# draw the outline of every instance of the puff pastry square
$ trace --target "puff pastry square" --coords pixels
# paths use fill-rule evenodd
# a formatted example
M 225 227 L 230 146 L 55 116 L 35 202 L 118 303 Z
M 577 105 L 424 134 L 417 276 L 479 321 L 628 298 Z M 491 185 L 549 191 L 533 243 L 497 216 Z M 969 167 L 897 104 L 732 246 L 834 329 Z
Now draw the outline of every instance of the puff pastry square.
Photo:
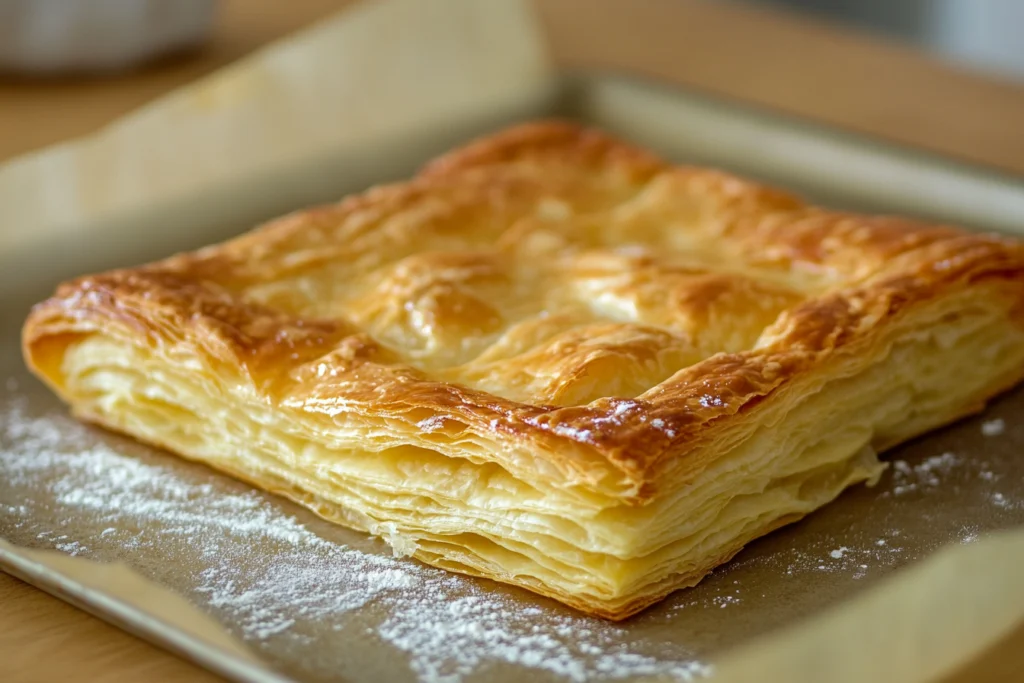
M 974 411 L 1024 376 L 1024 246 L 1012 240 L 896 218 L 835 213 L 806 205 L 793 196 L 718 171 L 675 166 L 593 130 L 558 121 L 512 128 L 441 157 L 409 181 L 281 218 L 232 241 L 151 264 L 77 279 L 35 308 L 24 327 L 24 352 L 31 367 L 84 419 L 134 436 L 296 500 L 332 521 L 383 536 L 396 550 L 433 565 L 521 586 L 595 615 L 620 620 L 697 581 L 752 540 L 815 510 L 855 483 L 873 481 L 881 471 L 879 451 Z

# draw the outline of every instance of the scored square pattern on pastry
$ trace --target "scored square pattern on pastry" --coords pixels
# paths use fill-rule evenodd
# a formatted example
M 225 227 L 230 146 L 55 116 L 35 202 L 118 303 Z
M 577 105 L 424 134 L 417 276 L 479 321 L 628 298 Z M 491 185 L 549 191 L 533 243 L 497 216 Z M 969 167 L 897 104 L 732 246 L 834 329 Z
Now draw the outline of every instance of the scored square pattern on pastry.
M 979 407 L 987 397 L 1018 380 L 1022 369 L 1020 328 L 1008 322 L 1019 308 L 1022 250 L 1015 242 L 907 220 L 829 213 L 781 192 L 712 170 L 673 166 L 598 132 L 563 122 L 519 126 L 435 160 L 409 183 L 380 187 L 333 205 L 292 214 L 230 242 L 136 269 L 116 271 L 71 282 L 35 311 L 25 330 L 29 361 L 84 417 L 214 465 L 303 502 L 330 519 L 383 535 L 397 548 L 434 564 L 518 584 L 603 616 L 625 617 L 680 586 L 691 585 L 749 540 L 817 508 L 851 483 L 877 477 L 876 451 Z M 961 343 L 988 364 L 969 379 L 954 369 L 940 383 L 934 365 L 951 363 Z M 886 375 L 923 358 L 920 373 L 883 386 Z M 933 327 L 954 340 L 948 353 L 928 335 Z M 908 334 L 927 350 L 897 351 Z M 947 402 L 927 403 L 952 381 Z M 848 416 L 833 401 L 849 400 Z

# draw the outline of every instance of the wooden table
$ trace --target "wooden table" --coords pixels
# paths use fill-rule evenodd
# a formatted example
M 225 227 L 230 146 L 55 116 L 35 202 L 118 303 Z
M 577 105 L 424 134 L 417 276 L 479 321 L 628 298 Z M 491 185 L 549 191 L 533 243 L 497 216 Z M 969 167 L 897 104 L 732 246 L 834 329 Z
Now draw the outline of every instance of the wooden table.
M 539 7 L 551 34 L 555 56 L 566 63 L 617 64 L 670 81 L 1024 175 L 1024 86 L 954 68 L 913 50 L 790 15 L 716 2 L 687 0 L 540 0 Z M 209 45 L 199 52 L 114 79 L 78 81 L 0 82 L 0 159 L 91 131 L 120 114 L 176 86 L 196 78 L 347 4 L 346 0 L 224 0 L 219 25 Z M 9 577 L 0 572 L 0 680 L 11 683 L 74 679 L 81 681 L 136 680 L 185 681 L 215 680 L 214 676 Z M 946 682 L 1021 680 L 1024 675 L 1024 625 L 1013 636 Z

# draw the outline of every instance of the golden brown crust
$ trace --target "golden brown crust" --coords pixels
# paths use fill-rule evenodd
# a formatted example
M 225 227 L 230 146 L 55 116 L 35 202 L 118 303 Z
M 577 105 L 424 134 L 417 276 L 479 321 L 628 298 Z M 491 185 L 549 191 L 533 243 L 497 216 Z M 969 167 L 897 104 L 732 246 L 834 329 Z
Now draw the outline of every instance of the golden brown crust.
M 423 174 L 406 185 L 377 188 L 336 205 L 287 216 L 233 242 L 136 269 L 83 278 L 62 286 L 55 297 L 37 306 L 25 327 L 26 356 L 31 360 L 33 345 L 66 325 L 67 314 L 130 326 L 154 336 L 179 334 L 199 341 L 205 352 L 257 381 L 285 376 L 343 343 L 359 352 L 331 356 L 335 373 L 331 379 L 293 384 L 288 398 L 295 401 L 297 387 L 321 402 L 337 396 L 388 412 L 413 402 L 435 411 L 450 410 L 484 430 L 496 418 L 519 437 L 545 443 L 544 452 L 557 458 L 563 440 L 577 443 L 607 459 L 637 484 L 649 483 L 654 464 L 668 454 L 681 458 L 681 449 L 724 417 L 734 414 L 915 303 L 934 297 L 944 288 L 986 277 L 1019 278 L 1024 271 L 1024 248 L 1012 241 L 894 218 L 863 217 L 808 208 L 787 195 L 717 171 L 674 168 L 596 131 L 561 122 L 528 124 L 474 143 L 428 165 Z M 673 228 L 768 271 L 775 280 L 806 271 L 826 281 L 788 285 L 782 291 L 803 300 L 788 309 L 764 332 L 772 342 L 726 354 L 703 348 L 704 359 L 648 388 L 638 398 L 639 407 L 611 420 L 617 401 L 600 398 L 585 405 L 561 407 L 551 393 L 534 402 L 515 401 L 436 379 L 396 353 L 387 353 L 346 319 L 344 307 L 333 315 L 307 315 L 307 302 L 263 305 L 252 290 L 299 273 L 347 266 L 367 256 L 377 270 L 393 252 L 365 253 L 357 242 L 369 230 L 394 232 L 387 242 L 404 246 L 429 230 L 437 240 L 458 229 L 469 248 L 481 253 L 471 215 L 507 214 L 501 229 L 520 229 L 522 216 L 549 193 L 556 198 L 559 184 L 588 204 L 588 184 L 600 184 L 604 176 L 629 198 L 656 180 L 704 215 L 691 225 L 670 226 L 678 216 L 669 205 L 659 219 Z M 698 315 L 717 303 L 708 279 L 735 286 L 737 278 L 710 268 L 678 286 L 681 293 L 665 302 L 675 316 Z M 428 315 L 458 319 L 464 306 L 434 294 Z M 552 363 L 564 358 L 565 343 L 531 351 Z M 423 269 L 419 291 L 447 287 L 442 277 Z M 545 187 L 553 167 L 580 175 Z M 654 274 L 655 284 L 674 284 L 672 271 Z M 646 351 L 625 346 L 618 357 L 628 360 Z M 558 373 L 587 371 L 586 358 Z M 388 225 L 387 217 L 409 217 L 404 223 Z M 377 354 L 386 356 L 386 366 L 372 361 Z M 508 166 L 525 169 L 522 174 L 507 173 Z M 392 305 L 402 309 L 407 302 L 397 297 Z
M 526 465 L 512 455 L 528 453 L 559 473 L 565 486 L 596 487 L 634 508 L 654 500 L 667 469 L 680 481 L 694 478 L 709 462 L 704 448 L 769 397 L 796 384 L 816 369 L 857 353 L 907 312 L 963 288 L 992 280 L 1019 306 L 1024 299 L 1024 246 L 1011 240 L 901 219 L 835 213 L 808 206 L 791 195 L 712 170 L 674 166 L 595 131 L 559 121 L 524 125 L 476 142 L 431 163 L 413 180 L 279 219 L 233 241 L 138 268 L 75 279 L 34 309 L 23 330 L 28 363 L 61 392 L 60 355 L 71 339 L 101 329 L 105 334 L 194 355 L 245 385 L 265 404 L 329 422 L 342 410 L 414 424 L 433 417 L 451 434 L 481 435 L 509 447 L 478 455 L 515 472 Z M 616 618 L 661 598 L 661 591 L 611 611 L 581 599 L 576 606 Z M 736 547 L 694 570 L 692 584 Z

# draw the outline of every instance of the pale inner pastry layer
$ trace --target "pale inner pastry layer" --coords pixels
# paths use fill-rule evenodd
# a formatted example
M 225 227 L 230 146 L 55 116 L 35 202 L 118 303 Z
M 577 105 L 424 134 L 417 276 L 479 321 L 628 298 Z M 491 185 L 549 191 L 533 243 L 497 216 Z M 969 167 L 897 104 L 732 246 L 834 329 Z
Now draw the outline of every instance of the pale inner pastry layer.
M 875 480 L 882 469 L 875 450 L 949 421 L 976 407 L 989 390 L 1024 365 L 1024 335 L 997 306 L 982 309 L 954 299 L 922 311 L 869 348 L 789 388 L 785 397 L 751 415 L 753 429 L 692 480 L 664 490 L 646 506 L 630 506 L 611 498 L 582 507 L 545 481 L 518 478 L 493 463 L 478 463 L 461 456 L 459 443 L 438 444 L 437 450 L 407 445 L 409 434 L 388 424 L 373 450 L 365 450 L 364 429 L 326 432 L 301 412 L 284 411 L 256 402 L 207 368 L 183 367 L 147 349 L 95 334 L 70 345 L 63 359 L 66 387 L 80 415 L 215 466 L 293 498 L 338 521 L 385 536 L 397 551 L 421 557 L 441 566 L 533 586 L 572 602 L 579 596 L 605 604 L 613 611 L 698 581 L 711 568 L 766 531 L 802 516 L 830 501 L 852 482 Z
M 1024 377 L 1024 245 L 1007 238 L 895 218 L 828 212 L 787 194 L 718 171 L 674 166 L 594 130 L 550 121 L 514 128 L 445 155 L 409 181 L 280 218 L 232 241 L 151 264 L 74 279 L 33 310 L 22 332 L 27 363 L 81 416 L 295 499 L 328 519 L 382 536 L 398 551 L 438 566 L 518 585 L 603 618 L 624 619 L 676 589 L 693 585 L 750 541 L 825 505 L 850 485 L 878 478 L 880 451 L 974 411 Z

